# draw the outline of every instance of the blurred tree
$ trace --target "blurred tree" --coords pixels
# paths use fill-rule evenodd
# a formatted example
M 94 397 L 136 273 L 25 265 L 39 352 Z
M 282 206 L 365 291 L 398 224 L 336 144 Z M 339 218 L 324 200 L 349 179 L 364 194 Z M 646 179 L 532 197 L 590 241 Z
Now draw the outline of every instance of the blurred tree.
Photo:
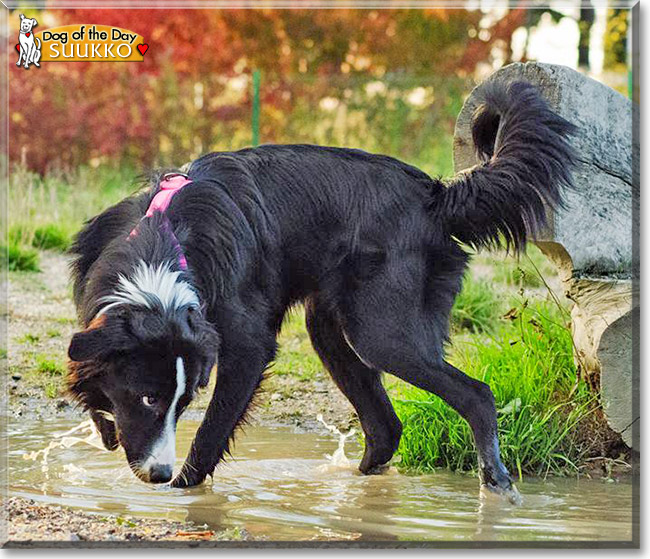
M 261 69 L 262 141 L 317 141 L 319 123 L 330 123 L 338 132 L 330 137 L 332 142 L 356 141 L 380 149 L 414 151 L 423 143 L 414 140 L 415 128 L 401 126 L 416 114 L 428 128 L 417 133 L 435 139 L 435 127 L 451 128 L 462 89 L 457 81 L 473 74 L 478 62 L 492 64 L 495 49 L 509 50 L 511 33 L 520 25 L 525 11 L 511 9 L 505 17 L 487 23 L 481 10 L 450 9 L 222 10 L 122 10 L 90 8 L 50 10 L 58 24 L 89 23 L 111 25 L 131 30 L 143 36 L 150 47 L 142 63 L 49 62 L 26 78 L 23 70 L 10 63 L 10 154 L 13 161 L 24 160 L 31 168 L 44 172 L 48 166 L 107 162 L 158 165 L 177 164 L 212 149 L 234 149 L 250 144 L 251 71 Z M 363 141 L 372 127 L 390 127 L 386 143 Z M 367 85 L 380 81 L 384 87 L 371 104 Z M 436 104 L 441 114 L 423 119 L 422 112 Z M 329 98 L 338 104 L 333 112 L 326 108 Z
M 623 72 L 627 70 L 627 43 L 628 19 L 629 9 L 623 8 L 611 8 L 607 10 L 607 21 L 605 33 L 604 44 L 605 55 L 604 62 L 604 68 L 610 70 Z

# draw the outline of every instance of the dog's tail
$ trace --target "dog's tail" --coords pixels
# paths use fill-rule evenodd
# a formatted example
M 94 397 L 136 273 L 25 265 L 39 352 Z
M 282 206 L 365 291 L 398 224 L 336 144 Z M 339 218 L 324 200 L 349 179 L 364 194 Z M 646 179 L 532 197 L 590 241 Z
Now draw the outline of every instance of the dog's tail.
M 515 82 L 508 85 L 498 83 L 486 84 L 484 91 L 484 102 L 473 115 L 472 134 L 477 154 L 483 162 L 451 180 L 444 192 L 442 210 L 448 232 L 459 240 L 476 248 L 497 246 L 502 243 L 519 251 L 524 249 L 528 237 L 533 235 L 546 225 L 546 206 L 556 207 L 562 204 L 562 187 L 572 187 L 572 171 L 577 159 L 567 138 L 576 128 L 550 109 L 535 87 L 525 82 Z

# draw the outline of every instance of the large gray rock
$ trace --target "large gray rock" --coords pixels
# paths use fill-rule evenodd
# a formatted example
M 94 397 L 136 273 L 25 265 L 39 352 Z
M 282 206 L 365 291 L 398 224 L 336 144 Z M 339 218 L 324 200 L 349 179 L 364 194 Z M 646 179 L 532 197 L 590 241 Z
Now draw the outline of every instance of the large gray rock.
M 511 81 L 523 79 L 537 85 L 554 110 L 579 127 L 572 141 L 579 155 L 579 164 L 574 175 L 576 188 L 565 193 L 565 207 L 549 214 L 549 228 L 538 239 L 537 245 L 558 267 L 568 297 L 576 303 L 572 312 L 572 330 L 576 349 L 575 358 L 580 371 L 592 384 L 600 387 L 604 410 L 613 429 L 621 433 L 627 444 L 637 446 L 638 409 L 632 410 L 638 388 L 638 373 L 632 366 L 632 343 L 638 343 L 633 326 L 637 314 L 632 301 L 638 301 L 634 271 L 638 269 L 633 248 L 634 231 L 638 231 L 638 144 L 634 140 L 632 102 L 617 92 L 567 67 L 534 63 L 508 65 L 495 73 L 488 80 Z M 456 172 L 478 164 L 471 138 L 471 119 L 482 98 L 482 84 L 474 89 L 466 101 L 457 120 L 454 141 L 454 159 Z

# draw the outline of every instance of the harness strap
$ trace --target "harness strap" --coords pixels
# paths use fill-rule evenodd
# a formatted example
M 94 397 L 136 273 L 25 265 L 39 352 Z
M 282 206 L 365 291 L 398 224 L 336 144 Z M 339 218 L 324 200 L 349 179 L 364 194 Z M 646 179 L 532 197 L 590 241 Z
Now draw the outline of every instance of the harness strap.
M 168 208 L 174 195 L 178 193 L 182 188 L 192 182 L 186 174 L 174 172 L 165 174 L 159 184 L 160 190 L 153 198 L 142 220 L 152 217 L 157 211 L 163 214 Z M 165 216 L 163 224 L 164 231 L 169 234 L 177 252 L 179 266 L 183 271 L 188 269 L 187 261 L 180 244 L 171 226 L 169 219 Z M 129 239 L 138 235 L 138 224 L 129 234 Z

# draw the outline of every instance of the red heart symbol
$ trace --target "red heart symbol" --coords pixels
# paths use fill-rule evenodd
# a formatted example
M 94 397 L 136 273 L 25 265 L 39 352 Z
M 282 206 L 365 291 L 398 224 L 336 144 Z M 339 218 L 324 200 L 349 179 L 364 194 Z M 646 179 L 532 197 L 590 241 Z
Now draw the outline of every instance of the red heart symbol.
M 30 37 L 31 33 L 29 32 L 25 34 L 27 35 L 25 36 Z
M 20 52 L 20 45 L 18 44 L 16 44 L 15 47 L 18 52 Z
M 147 51 L 149 47 L 147 43 L 143 44 L 137 45 L 137 48 L 141 54 L 141 55 L 145 56 L 144 55 Z

